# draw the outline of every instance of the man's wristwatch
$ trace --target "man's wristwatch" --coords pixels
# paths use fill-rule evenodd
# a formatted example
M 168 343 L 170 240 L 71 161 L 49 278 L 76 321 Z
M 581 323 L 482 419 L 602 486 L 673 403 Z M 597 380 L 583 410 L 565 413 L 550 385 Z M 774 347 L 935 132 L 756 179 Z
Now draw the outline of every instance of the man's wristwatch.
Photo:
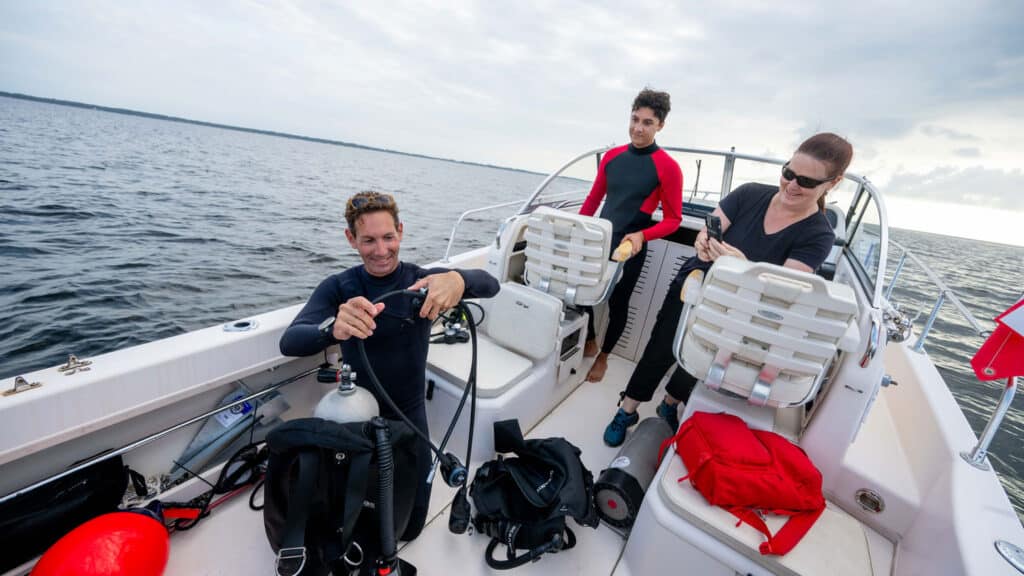
M 333 326 L 336 320 L 336 317 L 332 316 L 326 319 L 318 325 L 318 330 L 325 335 L 331 336 L 333 331 Z

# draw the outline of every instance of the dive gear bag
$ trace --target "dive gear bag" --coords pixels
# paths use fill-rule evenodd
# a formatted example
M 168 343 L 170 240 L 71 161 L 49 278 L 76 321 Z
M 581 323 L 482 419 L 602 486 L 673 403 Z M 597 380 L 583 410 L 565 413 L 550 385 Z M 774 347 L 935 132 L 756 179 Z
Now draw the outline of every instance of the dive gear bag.
M 715 414 L 697 411 L 681 425 L 678 432 L 662 444 L 660 457 L 672 442 L 688 471 L 678 482 L 689 479 L 694 488 L 712 505 L 722 507 L 763 534 L 768 539 L 758 547 L 761 554 L 784 555 L 794 547 L 810 529 L 826 507 L 822 491 L 822 476 L 801 448 L 778 434 L 761 430 L 751 430 L 740 417 L 724 413 Z M 789 520 L 773 536 L 761 516 L 761 512 L 789 516 Z
M 514 453 L 516 457 L 505 458 L 501 456 L 485 463 L 477 470 L 469 492 L 476 511 L 472 522 L 476 530 L 492 538 L 486 550 L 485 559 L 491 568 L 500 570 L 514 568 L 538 559 L 541 555 L 571 548 L 576 544 L 575 535 L 566 524 L 566 516 L 571 516 L 581 526 L 597 528 L 598 518 L 592 502 L 593 490 L 593 475 L 581 462 L 579 449 L 563 438 L 552 438 L 524 440 L 517 419 L 494 422 L 495 451 L 499 453 Z M 500 543 L 507 547 L 506 560 L 499 560 L 494 557 L 494 550 Z M 517 556 L 517 550 L 527 551 Z
M 277 574 L 282 576 L 369 573 L 380 545 L 380 535 L 376 513 L 361 514 L 364 508 L 377 509 L 378 468 L 373 431 L 367 422 L 338 423 L 318 418 L 290 420 L 276 428 L 267 436 L 269 457 L 264 490 L 264 525 L 271 547 L 277 554 Z M 410 518 L 417 484 L 424 480 L 409 472 L 416 470 L 416 436 L 403 422 L 387 420 L 392 446 L 394 473 L 394 527 L 396 534 L 402 535 Z
M 3 544 L 4 553 L 0 555 L 0 573 L 5 572 L 41 554 L 52 544 L 79 525 L 99 515 L 117 510 L 131 478 L 136 490 L 145 494 L 145 481 L 126 466 L 119 455 L 93 464 L 79 471 L 20 495 L 0 505 L 0 540 Z

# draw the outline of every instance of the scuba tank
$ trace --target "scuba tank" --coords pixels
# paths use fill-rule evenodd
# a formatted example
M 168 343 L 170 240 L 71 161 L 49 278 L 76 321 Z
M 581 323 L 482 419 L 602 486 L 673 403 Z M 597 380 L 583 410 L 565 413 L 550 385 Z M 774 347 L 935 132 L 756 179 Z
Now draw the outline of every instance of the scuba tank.
M 322 367 L 317 379 L 322 382 L 338 382 L 337 388 L 327 393 L 320 401 L 314 411 L 314 417 L 341 423 L 368 421 L 379 414 L 379 408 L 375 398 L 370 391 L 356 385 L 357 372 L 352 371 L 348 364 L 343 364 L 340 371 Z
M 606 469 L 602 471 L 594 486 L 594 499 L 598 514 L 604 522 L 613 527 L 628 531 L 636 519 L 645 493 L 657 470 L 660 444 L 674 433 L 666 421 L 659 417 L 650 417 L 641 421 Z

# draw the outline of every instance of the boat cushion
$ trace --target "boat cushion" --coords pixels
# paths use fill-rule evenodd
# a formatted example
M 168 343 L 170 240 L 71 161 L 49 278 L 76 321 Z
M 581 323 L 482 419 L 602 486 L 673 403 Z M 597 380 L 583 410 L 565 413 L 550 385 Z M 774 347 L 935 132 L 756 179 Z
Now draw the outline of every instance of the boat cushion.
M 478 334 L 477 393 L 480 398 L 498 397 L 528 375 L 533 365 L 531 360 L 500 345 L 484 334 Z M 472 351 L 470 342 L 452 344 L 434 343 L 429 346 L 428 355 L 428 367 L 442 377 L 460 387 L 464 387 L 469 374 Z
M 557 335 L 563 307 L 562 302 L 550 295 L 519 284 L 506 282 L 501 284 L 501 289 L 493 298 L 480 300 L 480 304 L 485 312 L 483 329 L 494 342 L 516 353 L 535 359 L 545 358 L 555 350 L 557 342 Z
M 856 519 L 826 500 L 826 509 L 796 547 L 784 556 L 762 555 L 758 548 L 765 539 L 761 533 L 743 522 L 738 527 L 736 517 L 722 508 L 710 505 L 688 481 L 679 482 L 678 479 L 687 476 L 688 470 L 673 449 L 669 449 L 664 456 L 670 461 L 658 487 L 660 496 L 671 510 L 693 525 L 725 543 L 748 558 L 775 574 L 788 576 L 829 574 L 833 576 L 859 576 L 873 574 L 874 567 L 869 542 L 877 543 L 881 540 Z M 769 529 L 774 533 L 787 521 L 788 517 L 768 514 L 765 520 Z M 884 541 L 888 548 L 888 557 L 892 555 L 891 543 Z M 876 554 L 886 555 L 876 550 Z

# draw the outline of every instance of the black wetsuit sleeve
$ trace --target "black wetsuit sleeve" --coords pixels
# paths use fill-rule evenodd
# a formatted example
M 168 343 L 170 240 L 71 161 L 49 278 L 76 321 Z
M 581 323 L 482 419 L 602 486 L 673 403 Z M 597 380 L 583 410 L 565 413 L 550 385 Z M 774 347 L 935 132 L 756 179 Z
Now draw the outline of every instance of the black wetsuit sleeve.
M 490 298 L 496 295 L 500 289 L 499 283 L 492 275 L 485 271 L 481 270 L 454 270 L 462 276 L 465 284 L 464 298 Z
M 436 274 L 441 274 L 453 271 L 462 276 L 464 283 L 464 289 L 463 298 L 488 298 L 492 297 L 498 293 L 500 286 L 498 282 L 492 275 L 485 271 L 477 269 L 461 269 L 432 268 L 428 269 L 420 269 L 417 273 L 417 279 Z
M 314 354 L 337 342 L 332 336 L 326 335 L 319 331 L 318 327 L 325 319 L 336 315 L 338 307 L 343 301 L 343 296 L 336 277 L 332 276 L 324 280 L 315 290 L 306 304 L 283 334 L 279 344 L 281 354 L 287 356 L 306 356 Z

